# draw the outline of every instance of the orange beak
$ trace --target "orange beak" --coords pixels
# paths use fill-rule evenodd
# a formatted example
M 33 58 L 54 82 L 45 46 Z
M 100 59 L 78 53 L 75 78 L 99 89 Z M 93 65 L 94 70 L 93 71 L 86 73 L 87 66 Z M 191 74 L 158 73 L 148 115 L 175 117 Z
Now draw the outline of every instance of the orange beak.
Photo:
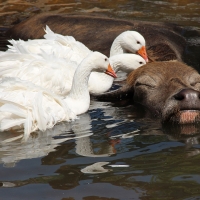
M 116 74 L 110 65 L 111 64 L 109 64 L 107 69 L 105 73 L 115 78 L 117 78 L 117 75 Z
M 142 46 L 137 52 L 139 55 L 143 57 L 146 62 L 148 62 L 148 59 L 146 50 L 145 46 Z

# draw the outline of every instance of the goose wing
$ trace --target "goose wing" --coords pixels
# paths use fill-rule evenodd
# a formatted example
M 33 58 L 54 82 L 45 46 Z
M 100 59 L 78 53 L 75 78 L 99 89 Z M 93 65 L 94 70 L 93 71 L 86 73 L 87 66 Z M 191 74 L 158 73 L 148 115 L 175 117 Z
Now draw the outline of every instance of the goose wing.
M 29 54 L 9 53 L 9 54 L 0 55 L 0 77 L 17 77 L 23 80 L 27 80 L 32 82 L 35 84 L 50 90 L 55 93 L 61 95 L 65 95 L 71 90 L 72 81 L 77 65 L 75 62 L 69 61 L 63 58 L 59 58 L 53 55 L 49 55 L 43 52 L 39 55 Z
M 70 36 L 62 36 L 64 35 L 54 33 L 47 25 L 45 31 L 44 39 L 37 39 L 25 41 L 21 40 L 9 40 L 9 41 L 11 45 L 8 45 L 9 49 L 8 48 L 7 52 L 16 53 L 39 54 L 43 52 L 47 53 L 48 54 L 53 54 L 58 57 L 65 58 L 70 61 L 76 62 L 78 65 L 91 51 L 84 44 L 76 40 L 75 39 L 74 37 Z
M 76 116 L 68 107 L 64 100 L 58 96 L 54 94 L 49 91 L 35 85 L 30 82 L 24 81 L 17 78 L 3 78 L 0 83 L 0 130 L 2 131 L 11 129 L 15 129 L 24 128 L 24 137 L 27 138 L 32 131 L 39 130 L 44 131 L 48 128 L 52 128 L 55 124 L 61 121 L 66 121 L 75 120 Z

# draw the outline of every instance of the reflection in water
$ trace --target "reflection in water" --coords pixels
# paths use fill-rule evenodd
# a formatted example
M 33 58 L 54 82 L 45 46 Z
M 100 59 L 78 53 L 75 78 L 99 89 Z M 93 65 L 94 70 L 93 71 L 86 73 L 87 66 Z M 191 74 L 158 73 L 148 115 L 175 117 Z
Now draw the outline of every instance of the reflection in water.
M 78 138 L 74 152 L 73 151 L 72 141 L 64 142 L 65 138 L 63 138 L 63 142 L 56 148 L 42 159 L 43 165 L 56 165 L 58 160 L 64 160 L 53 175 L 34 177 L 30 179 L 20 180 L 6 181 L 2 180 L 2 187 L 21 187 L 27 185 L 47 183 L 54 189 L 67 190 L 71 193 L 86 184 L 88 189 L 92 189 L 95 183 L 111 183 L 115 187 L 124 187 L 133 190 L 138 187 L 139 191 L 151 191 L 151 194 L 157 195 L 155 188 L 159 188 L 163 192 L 162 188 L 165 188 L 169 193 L 174 192 L 174 188 L 182 187 L 185 188 L 187 184 L 191 184 L 197 177 L 194 175 L 184 179 L 184 174 L 191 174 L 191 167 L 193 168 L 200 158 L 197 153 L 191 160 L 191 152 L 199 149 L 199 146 L 193 146 L 200 143 L 198 137 L 194 135 L 182 136 L 176 137 L 166 130 L 166 134 L 157 134 L 157 132 L 153 133 L 154 126 L 149 135 L 145 129 L 139 134 L 131 138 L 124 138 L 120 137 L 120 142 L 116 146 L 117 154 L 113 154 L 113 156 L 107 157 L 94 157 L 91 153 L 91 148 L 94 153 L 97 143 L 101 148 L 105 148 L 105 138 L 101 135 L 96 135 L 94 134 L 89 137 Z M 77 148 L 81 148 L 78 144 L 85 140 L 89 141 L 89 151 L 90 155 L 88 155 L 88 150 L 86 150 L 86 155 L 77 155 Z M 87 124 L 83 123 L 82 128 L 77 125 L 73 131 L 82 129 L 88 132 L 83 126 L 87 126 Z M 105 115 L 106 123 L 98 128 L 103 130 L 109 121 Z M 192 185 L 195 189 L 199 187 L 198 182 Z M 107 146 L 109 143 L 109 138 L 107 138 Z M 100 174 L 105 174 L 105 176 L 97 176 Z M 125 130 L 126 123 L 123 124 Z M 186 190 L 190 193 L 190 188 Z M 175 185 L 172 187 L 169 185 Z M 57 139 L 52 139 L 53 141 Z M 199 171 L 198 169 L 195 173 Z
M 70 123 L 64 122 L 57 125 L 51 129 L 49 129 L 44 132 L 39 131 L 32 134 L 32 137 L 29 137 L 27 141 L 23 143 L 19 140 L 8 143 L 4 142 L 0 144 L 0 163 L 4 163 L 4 167 L 14 167 L 16 162 L 25 159 L 35 158 L 42 157 L 47 155 L 51 152 L 55 151 L 56 147 L 69 140 L 75 139 L 75 148 L 78 155 L 90 157 L 107 157 L 111 155 L 116 153 L 115 145 L 120 141 L 114 137 L 108 134 L 109 142 L 107 141 L 101 143 L 101 146 L 93 144 L 89 136 L 93 135 L 92 128 L 92 123 L 90 115 L 87 113 L 84 114 L 80 116 L 80 118 Z M 115 108 L 109 108 L 109 110 L 107 106 L 103 106 L 104 103 L 99 102 L 98 105 L 102 104 L 102 107 L 106 108 L 104 113 L 105 118 L 110 117 L 114 114 Z M 130 138 L 133 133 L 128 133 L 124 134 L 120 134 L 117 138 L 124 138 L 128 134 Z M 5 134 L 2 134 L 1 141 L 5 141 Z M 121 125 L 116 123 L 116 127 Z
M 55 148 L 63 142 L 69 140 L 78 138 L 87 137 L 91 135 L 92 135 L 91 128 L 91 120 L 89 114 L 85 114 L 81 115 L 79 120 L 77 120 L 71 123 L 61 123 L 57 125 L 51 129 L 46 130 L 48 131 L 42 132 L 38 131 L 37 134 L 30 136 L 27 141 L 23 143 L 20 142 L 22 141 L 16 141 L 9 143 L 2 143 L 0 147 L 0 162 L 5 164 L 5 166 L 10 167 L 14 167 L 16 162 L 23 159 L 38 158 L 46 155 L 50 152 L 55 151 Z M 78 146 L 77 149 L 78 149 L 82 148 Z
M 48 184 L 52 189 L 56 190 L 67 191 L 67 194 L 71 194 L 76 199 L 80 199 L 86 197 L 85 195 L 93 194 L 95 189 L 96 183 L 100 188 L 107 185 L 113 192 L 116 190 L 123 192 L 124 199 L 128 199 L 131 194 L 136 195 L 136 199 L 139 198 L 136 194 L 143 196 L 145 194 L 150 197 L 156 197 L 160 199 L 166 195 L 169 199 L 176 194 L 175 192 L 179 187 L 184 188 L 184 192 L 178 193 L 180 198 L 187 197 L 187 193 L 192 193 L 192 188 L 187 186 L 190 184 L 195 191 L 200 186 L 196 175 L 191 171 L 195 168 L 194 173 L 200 173 L 198 165 L 200 154 L 195 154 L 199 149 L 199 136 L 194 134 L 190 135 L 185 135 L 187 129 L 176 128 L 176 134 L 172 133 L 170 127 L 166 126 L 161 127 L 159 123 L 154 120 L 141 118 L 136 119 L 141 123 L 134 122 L 134 117 L 129 116 L 129 119 L 121 120 L 131 112 L 133 116 L 137 113 L 132 113 L 129 108 L 112 107 L 106 103 L 98 102 L 95 107 L 95 102 L 92 102 L 92 109 L 89 111 L 90 115 L 86 114 L 69 127 L 66 127 L 61 131 L 54 134 L 49 134 L 51 141 L 45 143 L 55 145 L 51 152 L 45 152 L 48 154 L 41 159 L 42 165 L 48 167 L 53 166 L 57 166 L 55 173 L 49 175 L 48 173 L 41 176 L 36 175 L 31 178 L 17 179 L 13 178 L 9 180 L 1 179 L 1 186 L 5 188 L 10 187 L 18 187 L 23 189 L 27 185 L 36 187 L 42 184 Z M 81 136 L 77 133 L 84 133 L 82 138 L 75 138 L 75 145 L 73 140 L 66 139 Z M 110 195 L 97 193 L 99 197 L 107 197 Z M 37 140 L 37 142 L 44 143 L 46 137 Z M 18 155 L 18 148 L 16 152 L 12 151 L 13 157 Z M 132 137 L 123 137 L 134 131 Z M 120 140 L 113 145 L 112 140 L 116 139 Z M 187 127 L 188 133 L 195 129 Z M 81 197 L 76 197 L 77 191 L 79 191 Z M 109 196 L 117 198 L 114 193 Z M 132 126 L 126 126 L 130 122 Z M 55 140 L 61 140 L 58 144 Z M 87 193 L 83 192 L 87 187 Z M 39 197 L 40 191 L 35 197 Z M 48 188 L 46 193 L 51 192 Z M 110 126 L 108 125 L 116 124 L 116 126 Z M 159 195 L 157 192 L 159 187 Z M 93 135 L 90 131 L 93 130 Z M 37 174 L 41 173 L 38 170 Z
M 109 164 L 109 162 L 98 162 L 96 163 L 95 163 L 86 167 L 82 169 L 81 168 L 81 172 L 87 174 L 87 173 L 90 174 L 94 174 L 105 173 L 110 171 L 112 170 L 106 169 L 102 166 Z
M 85 138 L 76 139 L 75 144 L 76 142 L 76 153 L 79 155 L 90 157 L 106 157 L 111 155 L 115 153 L 116 153 L 114 147 L 108 143 L 106 143 L 102 144 L 103 148 L 103 149 L 98 150 L 98 152 L 94 152 L 94 148 L 95 149 L 92 145 L 91 141 L 89 137 L 83 137 Z
M 195 156 L 199 154 L 200 154 L 200 150 L 192 147 L 196 146 L 194 145 L 199 145 L 200 143 L 200 124 L 189 124 L 185 125 L 172 125 L 174 126 L 165 125 L 163 128 L 164 133 L 167 134 L 169 139 L 173 141 L 181 141 L 185 143 L 185 148 L 188 151 L 187 156 Z
M 134 195 L 138 194 L 143 196 L 148 190 L 148 195 L 160 198 L 168 193 L 174 195 L 176 190 L 180 187 L 184 188 L 187 192 L 191 193 L 192 191 L 186 187 L 189 183 L 195 189 L 199 188 L 199 182 L 192 183 L 197 179 L 195 174 L 191 174 L 191 169 L 198 166 L 198 161 L 200 156 L 199 135 L 199 125 L 192 126 L 161 126 L 159 120 L 152 119 L 145 117 L 145 113 L 137 115 L 137 111 L 130 106 L 126 107 L 113 107 L 111 103 L 97 102 L 92 101 L 90 112 L 80 116 L 80 118 L 72 123 L 62 123 L 56 126 L 51 130 L 33 135 L 22 145 L 19 140 L 8 144 L 1 144 L 0 149 L 0 158 L 6 167 L 20 166 L 20 160 L 41 157 L 42 166 L 48 169 L 52 166 L 56 167 L 55 172 L 51 174 L 42 172 L 40 175 L 40 170 L 31 178 L 17 178 L 13 177 L 8 180 L 5 177 L 0 179 L 2 188 L 20 188 L 23 190 L 27 185 L 36 187 L 45 184 L 49 185 L 51 189 L 47 189 L 47 194 L 52 190 L 66 191 L 74 196 L 80 190 L 81 198 L 85 197 L 84 191 L 87 185 L 88 196 L 95 191 L 88 191 L 94 189 L 97 183 L 99 187 L 107 185 L 114 190 L 118 189 L 123 192 L 124 199 L 128 199 L 129 195 L 126 191 L 130 191 Z M 158 195 L 155 188 L 160 188 L 161 196 Z M 108 194 L 102 195 L 97 193 L 99 197 L 108 197 Z M 180 194 L 181 197 L 186 196 L 186 192 Z M 36 194 L 36 198 L 40 197 L 41 193 Z M 194 173 L 200 172 L 197 168 Z M 189 178 L 184 178 L 186 174 Z M 15 166 L 17 161 L 19 164 Z M 116 196 L 112 194 L 110 197 Z

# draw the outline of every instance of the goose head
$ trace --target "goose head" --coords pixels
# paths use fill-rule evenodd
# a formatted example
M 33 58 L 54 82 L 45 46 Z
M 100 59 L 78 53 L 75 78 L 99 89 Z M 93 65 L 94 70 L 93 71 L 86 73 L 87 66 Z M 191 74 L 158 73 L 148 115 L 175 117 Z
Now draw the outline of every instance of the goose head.
M 114 67 L 111 67 L 108 57 L 99 52 L 93 52 L 87 57 L 86 61 L 90 62 L 87 64 L 91 66 L 92 66 L 92 70 L 90 71 L 102 72 L 102 71 L 111 76 L 115 78 L 117 77 L 117 76 L 113 68 Z
M 143 36 L 139 33 L 135 31 L 126 31 L 117 36 L 111 47 L 110 53 L 110 57 L 111 56 L 118 54 L 127 53 L 131 53 L 138 54 L 144 58 L 147 63 L 148 61 L 148 59 L 145 45 L 145 40 Z
M 125 53 L 123 54 L 115 55 L 109 58 L 110 63 L 113 68 L 115 71 L 116 73 L 119 70 L 123 71 L 128 73 L 146 64 L 146 61 L 140 56 L 135 54 L 131 54 Z

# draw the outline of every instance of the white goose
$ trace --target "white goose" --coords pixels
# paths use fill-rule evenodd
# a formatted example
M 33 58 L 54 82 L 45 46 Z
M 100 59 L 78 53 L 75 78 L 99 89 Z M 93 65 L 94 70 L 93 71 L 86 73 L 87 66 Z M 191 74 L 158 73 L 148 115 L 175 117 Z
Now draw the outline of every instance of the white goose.
M 77 63 L 67 60 L 63 58 L 59 58 L 53 55 L 48 55 L 42 52 L 41 55 L 12 53 L 0 55 L 0 77 L 17 77 L 23 80 L 27 80 L 37 85 L 45 88 L 50 90 L 54 93 L 59 95 L 66 96 L 70 90 L 72 85 L 73 76 L 77 67 Z M 112 56 L 109 60 L 111 65 L 116 73 L 120 70 L 127 72 L 129 72 L 145 64 L 146 63 L 143 58 L 137 55 L 133 54 L 119 54 L 121 55 Z M 110 89 L 113 83 L 114 78 L 106 74 L 98 72 L 92 72 L 90 76 L 88 85 L 90 93 L 102 93 Z
M 11 129 L 15 129 L 24 128 L 24 138 L 26 139 L 32 131 L 38 130 L 44 131 L 49 128 L 51 128 L 57 123 L 63 121 L 70 121 L 76 119 L 77 115 L 79 115 L 87 111 L 89 107 L 90 101 L 90 97 L 87 85 L 90 73 L 94 70 L 97 71 L 105 71 L 109 74 L 115 77 L 116 75 L 115 73 L 109 64 L 108 58 L 102 54 L 97 52 L 93 52 L 84 59 L 76 70 L 74 76 L 72 88 L 69 94 L 64 98 L 58 96 L 45 89 L 35 85 L 31 82 L 23 81 L 17 78 L 6 78 L 1 80 L 0 87 L 0 130 L 2 131 Z
M 8 51 L 1 55 L 0 56 L 0 77 L 16 76 L 24 80 L 28 80 L 33 82 L 52 91 L 57 94 L 65 96 L 69 91 L 71 87 L 73 74 L 76 68 L 79 64 L 91 51 L 84 45 L 76 40 L 71 36 L 63 36 L 59 34 L 56 34 L 50 30 L 47 25 L 45 32 L 46 31 L 45 39 L 32 40 L 26 41 L 18 40 L 20 41 L 11 40 L 12 47 L 10 44 Z M 116 72 L 119 70 L 129 72 L 147 63 L 144 59 L 137 55 L 130 54 L 118 55 L 129 51 L 135 53 L 138 51 L 147 59 L 145 47 L 145 40 L 140 34 L 134 31 L 126 31 L 119 35 L 114 41 L 111 48 L 111 55 L 117 54 L 109 58 L 111 65 Z M 92 72 L 88 84 L 90 93 L 102 93 L 110 89 L 114 79 L 111 77 L 103 73 Z M 39 55 L 43 58 L 35 58 L 34 55 Z M 63 83 L 62 79 L 67 80 Z M 25 56 L 29 54 L 29 58 Z M 24 54 L 24 59 L 21 54 Z M 31 68 L 38 68 L 36 70 Z M 32 60 L 30 57 L 32 54 Z

